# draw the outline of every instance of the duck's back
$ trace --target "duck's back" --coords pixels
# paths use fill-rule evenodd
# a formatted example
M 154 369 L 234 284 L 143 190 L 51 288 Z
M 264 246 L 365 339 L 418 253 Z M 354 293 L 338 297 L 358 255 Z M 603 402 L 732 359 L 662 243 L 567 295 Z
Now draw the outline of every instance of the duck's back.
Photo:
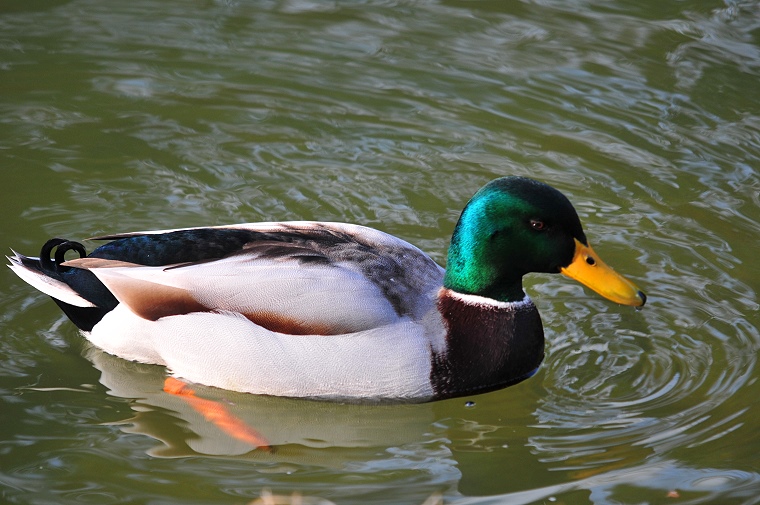
M 110 311 L 115 305 L 107 294 L 111 294 L 138 315 L 149 320 L 192 312 L 227 311 L 241 314 L 253 322 L 273 331 L 295 334 L 338 334 L 364 330 L 392 323 L 405 316 L 420 317 L 433 306 L 435 293 L 441 285 L 443 269 L 417 248 L 393 236 L 362 226 L 333 223 L 292 222 L 288 223 L 261 223 L 113 235 L 99 238 L 112 240 L 84 258 L 53 265 L 58 271 L 48 273 L 61 280 L 94 305 Z M 107 293 L 89 279 L 92 274 L 107 288 Z

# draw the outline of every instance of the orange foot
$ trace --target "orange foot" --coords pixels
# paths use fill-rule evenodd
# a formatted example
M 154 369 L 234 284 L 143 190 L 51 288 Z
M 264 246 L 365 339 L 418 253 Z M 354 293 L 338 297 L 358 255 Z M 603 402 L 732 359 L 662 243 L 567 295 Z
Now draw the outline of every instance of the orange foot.
M 255 449 L 260 449 L 270 452 L 272 448 L 267 440 L 260 433 L 232 414 L 225 406 L 218 402 L 197 397 L 194 391 L 185 382 L 169 376 L 165 381 L 164 391 L 182 398 L 194 409 L 227 434 L 236 439 L 249 444 Z

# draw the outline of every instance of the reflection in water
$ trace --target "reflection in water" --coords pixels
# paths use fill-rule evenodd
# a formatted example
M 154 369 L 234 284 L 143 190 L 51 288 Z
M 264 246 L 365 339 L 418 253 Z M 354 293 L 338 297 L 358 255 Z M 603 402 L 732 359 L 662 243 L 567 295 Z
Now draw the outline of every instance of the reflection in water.
M 198 397 L 214 401 L 226 406 L 230 413 L 260 433 L 275 451 L 277 461 L 289 454 L 296 456 L 309 454 L 308 459 L 320 453 L 329 458 L 335 455 L 335 451 L 309 451 L 313 449 L 346 448 L 383 448 L 402 445 L 423 439 L 433 419 L 431 404 L 415 405 L 389 405 L 355 404 L 291 399 L 238 393 L 197 385 L 192 385 Z M 231 436 L 205 417 L 195 406 L 180 395 L 171 394 L 164 391 L 166 372 L 164 367 L 129 362 L 105 353 L 90 346 L 85 355 L 101 373 L 100 382 L 109 389 L 109 394 L 134 401 L 133 408 L 138 412 L 135 418 L 128 420 L 128 431 L 147 435 L 162 441 L 164 445 L 151 451 L 153 455 L 165 457 L 180 457 L 194 455 L 234 456 L 246 455 L 257 458 L 266 458 L 269 451 L 256 450 L 250 443 Z M 183 429 L 172 430 L 149 419 L 158 416 L 164 418 L 167 411 Z
M 101 373 L 100 381 L 112 395 L 129 400 L 135 416 L 117 423 L 125 432 L 146 435 L 161 442 L 148 453 L 159 458 L 181 458 L 207 456 L 250 460 L 270 465 L 264 472 L 288 474 L 308 466 L 346 472 L 360 461 L 367 471 L 407 471 L 420 464 L 437 476 L 438 486 L 453 486 L 465 494 L 491 494 L 509 503 L 526 504 L 584 490 L 593 503 L 608 503 L 623 485 L 664 496 L 666 490 L 700 496 L 749 496 L 760 484 L 760 474 L 707 468 L 694 469 L 666 456 L 671 447 L 719 437 L 712 429 L 731 431 L 732 419 L 710 421 L 711 402 L 678 412 L 663 432 L 663 420 L 645 413 L 689 396 L 692 387 L 703 388 L 702 380 L 683 381 L 681 376 L 704 376 L 704 370 L 655 369 L 658 357 L 643 358 L 644 353 L 624 337 L 618 355 L 610 344 L 562 352 L 549 377 L 564 384 L 559 393 L 542 398 L 534 415 L 544 435 L 509 440 L 525 445 L 509 447 L 502 432 L 514 426 L 486 424 L 476 420 L 477 409 L 492 404 L 499 392 L 462 402 L 462 418 L 440 418 L 440 404 L 366 405 L 248 395 L 194 385 L 197 395 L 221 405 L 267 440 L 271 449 L 254 448 L 249 442 L 229 435 L 183 397 L 163 391 L 166 372 L 163 367 L 128 362 L 88 346 L 86 356 Z M 570 471 L 571 481 L 504 494 L 504 490 L 514 488 L 513 479 L 499 480 L 500 475 L 539 471 L 542 465 Z M 608 378 L 621 373 L 639 374 L 631 389 L 616 396 Z M 579 361 L 596 360 L 603 373 L 579 377 Z M 464 505 L 480 503 L 479 498 L 461 500 Z M 637 334 L 634 340 L 647 338 Z
M 199 398 L 222 405 L 232 415 L 268 441 L 268 448 L 255 448 L 247 441 L 231 436 L 180 395 L 164 392 L 166 368 L 131 362 L 112 356 L 88 345 L 85 355 L 101 373 L 100 381 L 114 397 L 128 399 L 135 416 L 113 423 L 127 433 L 146 435 L 161 443 L 148 451 L 151 456 L 170 459 L 207 457 L 256 462 L 258 466 L 251 470 L 270 479 L 270 487 L 291 475 L 300 476 L 311 473 L 336 472 L 347 476 L 348 481 L 368 492 L 383 489 L 384 475 L 406 476 L 402 480 L 419 483 L 417 504 L 436 491 L 455 488 L 461 474 L 447 447 L 443 427 L 435 428 L 433 404 L 350 404 L 250 395 L 196 385 L 192 386 Z M 311 494 L 324 495 L 325 489 L 318 484 Z M 309 488 L 302 483 L 295 487 L 300 493 Z

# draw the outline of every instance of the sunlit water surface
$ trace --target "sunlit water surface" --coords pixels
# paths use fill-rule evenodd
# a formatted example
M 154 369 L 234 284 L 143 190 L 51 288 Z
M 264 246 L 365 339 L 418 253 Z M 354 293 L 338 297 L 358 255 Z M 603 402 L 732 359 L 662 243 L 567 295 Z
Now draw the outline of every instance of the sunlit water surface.
M 555 185 L 573 200 L 598 253 L 648 291 L 649 303 L 642 311 L 616 306 L 560 276 L 532 275 L 525 284 L 542 313 L 547 337 L 546 360 L 536 376 L 520 385 L 490 394 L 423 405 L 349 405 L 260 397 L 198 387 L 199 396 L 219 401 L 269 439 L 273 451 L 256 450 L 227 436 L 180 398 L 161 392 L 166 370 L 122 361 L 89 348 L 51 302 L 5 271 L 0 307 L 0 501 L 11 503 L 68 503 L 244 504 L 266 493 L 313 496 L 336 503 L 420 504 L 438 492 L 446 503 L 693 503 L 760 504 L 760 412 L 758 311 L 760 206 L 760 3 L 711 1 L 365 1 L 177 1 L 7 0 L 0 4 L 0 165 L 3 245 L 31 255 L 52 235 L 78 239 L 109 232 L 267 220 L 308 219 L 356 222 L 380 228 L 419 245 L 442 264 L 453 225 L 467 199 L 487 180 L 507 174 L 530 175 Z

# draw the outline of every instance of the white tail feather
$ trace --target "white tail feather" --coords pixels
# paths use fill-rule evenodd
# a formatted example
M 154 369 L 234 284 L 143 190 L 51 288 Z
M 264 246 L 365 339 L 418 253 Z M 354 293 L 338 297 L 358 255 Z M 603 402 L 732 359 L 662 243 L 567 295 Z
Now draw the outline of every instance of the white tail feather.
M 48 276 L 41 272 L 24 266 L 18 256 L 7 258 L 12 262 L 8 266 L 23 280 L 40 291 L 52 297 L 65 303 L 79 307 L 95 307 L 95 305 L 82 297 L 66 284 Z

